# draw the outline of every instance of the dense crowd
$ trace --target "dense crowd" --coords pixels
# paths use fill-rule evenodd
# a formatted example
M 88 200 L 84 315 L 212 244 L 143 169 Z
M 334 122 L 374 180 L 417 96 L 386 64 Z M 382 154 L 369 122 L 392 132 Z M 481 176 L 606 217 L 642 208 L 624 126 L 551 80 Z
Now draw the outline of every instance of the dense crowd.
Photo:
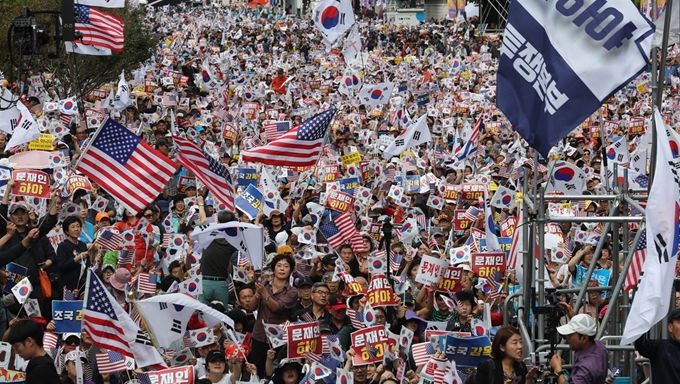
M 488 383 L 532 383 L 540 368 L 525 364 L 516 306 L 503 307 L 507 296 L 522 289 L 522 258 L 516 246 L 530 212 L 522 212 L 523 194 L 544 186 L 548 193 L 583 194 L 583 202 L 551 201 L 546 207 L 551 216 L 643 216 L 632 207 L 628 213 L 586 196 L 606 194 L 624 185 L 646 189 L 651 141 L 650 74 L 642 74 L 543 157 L 527 146 L 496 107 L 496 76 L 503 38 L 478 35 L 476 18 L 425 22 L 414 28 L 361 17 L 347 37 L 328 44 L 309 20 L 264 9 L 216 5 L 197 8 L 175 7 L 148 8 L 146 21 L 161 42 L 152 58 L 123 77 L 130 89 L 128 103 L 114 97 L 115 84 L 104 84 L 78 103 L 80 110 L 69 109 L 70 95 L 57 94 L 51 74 L 34 72 L 26 83 L 7 84 L 6 90 L 21 100 L 53 143 L 47 147 L 10 148 L 11 137 L 0 135 L 0 173 L 5 185 L 0 214 L 7 224 L 0 226 L 0 263 L 7 268 L 0 282 L 6 284 L 0 314 L 0 331 L 29 366 L 14 361 L 8 369 L 24 370 L 38 382 L 49 383 L 52 365 L 65 384 L 84 377 L 84 383 L 160 382 L 155 364 L 142 365 L 110 352 L 85 330 L 87 320 L 64 318 L 72 301 L 90 300 L 98 283 L 153 342 L 167 368 L 193 367 L 191 381 L 180 378 L 184 370 L 173 371 L 175 382 L 226 383 L 266 381 L 289 384 L 318 381 L 361 384 L 481 382 Z M 155 201 L 136 213 L 111 196 L 112 188 L 80 176 L 76 166 L 107 117 L 125 127 L 176 165 L 176 171 Z M 624 278 L 623 262 L 613 265 L 612 243 L 625 250 L 622 233 L 603 233 L 603 224 L 556 222 L 546 225 L 545 249 L 546 287 L 610 287 L 614 268 Z M 609 293 L 592 290 L 575 313 L 575 295 L 560 295 L 565 314 L 558 329 L 575 353 L 570 383 L 602 383 L 616 371 L 602 343 L 593 339 L 608 307 Z M 337 110 L 314 167 L 281 167 L 245 162 L 241 154 L 264 146 L 330 108 Z M 178 161 L 177 138 L 188 139 L 229 169 L 236 197 L 233 211 Z M 224 237 L 203 244 L 192 234 L 205 228 L 237 221 L 263 227 L 264 257 L 260 266 Z M 180 292 L 205 306 L 166 318 L 137 303 Z M 51 196 L 18 195 L 12 171 L 42 170 L 50 175 Z M 678 127 L 676 47 L 672 47 L 666 66 L 664 117 L 673 128 Z M 384 152 L 423 116 L 432 139 L 385 159 Z M 393 84 L 382 98 L 362 98 L 362 87 L 384 83 Z M 671 312 L 672 338 L 680 341 L 680 312 Z M 153 327 L 174 320 L 181 326 L 176 335 Z M 635 346 L 648 357 L 658 346 L 641 339 Z M 562 361 L 557 354 L 545 365 L 562 377 Z M 205 305 L 228 317 L 232 322 L 209 320 Z M 125 362 L 116 369 L 100 367 L 107 360 Z M 597 266 L 590 282 L 584 278 L 594 258 Z M 24 276 L 33 288 L 29 295 L 20 289 Z M 328 240 L 338 231 L 345 237 L 339 242 Z M 501 249 L 486 246 L 494 236 Z M 641 226 L 630 223 L 631 239 Z M 349 216 L 349 228 L 340 225 Z

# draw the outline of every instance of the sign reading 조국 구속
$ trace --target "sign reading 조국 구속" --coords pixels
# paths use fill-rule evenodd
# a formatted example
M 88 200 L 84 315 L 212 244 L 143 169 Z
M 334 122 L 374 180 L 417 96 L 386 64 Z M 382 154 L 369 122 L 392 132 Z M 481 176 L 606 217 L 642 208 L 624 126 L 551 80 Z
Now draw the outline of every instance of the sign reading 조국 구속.
M 654 27 L 629 0 L 561 0 L 551 1 L 517 0 L 511 2 L 499 66 L 497 84 L 498 106 L 508 118 L 514 127 L 530 145 L 546 157 L 553 146 L 601 106 L 604 101 L 643 70 L 648 63 Z

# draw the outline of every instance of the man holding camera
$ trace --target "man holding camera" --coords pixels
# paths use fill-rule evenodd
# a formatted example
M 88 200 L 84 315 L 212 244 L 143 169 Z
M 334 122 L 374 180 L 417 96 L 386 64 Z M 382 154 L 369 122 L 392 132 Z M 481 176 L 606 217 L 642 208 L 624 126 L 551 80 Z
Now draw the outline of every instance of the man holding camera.
M 607 377 L 608 371 L 608 357 L 606 349 L 603 343 L 594 339 L 597 329 L 596 321 L 590 315 L 584 314 L 578 314 L 571 318 L 567 324 L 557 328 L 558 332 L 565 337 L 571 350 L 575 351 L 575 358 L 571 374 L 562 369 L 562 359 L 559 354 L 555 354 L 550 361 L 550 366 L 557 375 L 558 383 L 561 384 L 567 383 L 572 384 L 597 384 L 604 383 Z

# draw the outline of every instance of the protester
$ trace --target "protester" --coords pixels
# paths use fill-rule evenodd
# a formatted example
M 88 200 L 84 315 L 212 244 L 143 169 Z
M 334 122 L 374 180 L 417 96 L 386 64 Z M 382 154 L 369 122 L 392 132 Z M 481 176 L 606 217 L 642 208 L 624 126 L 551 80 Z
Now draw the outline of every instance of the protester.
M 42 327 L 34 321 L 28 320 L 20 320 L 13 324 L 8 333 L 7 340 L 20 357 L 28 361 L 26 369 L 26 378 L 25 383 L 30 384 L 36 384 L 40 383 L 51 384 L 58 384 L 60 381 L 53 361 L 43 347 L 43 341 L 44 331 Z
M 645 334 L 634 342 L 635 348 L 641 355 L 650 359 L 651 367 L 651 372 L 655 381 L 664 382 L 674 382 L 680 379 L 680 365 L 675 357 L 680 351 L 680 309 L 674 309 L 668 316 L 668 328 L 669 338 L 665 340 L 649 340 Z

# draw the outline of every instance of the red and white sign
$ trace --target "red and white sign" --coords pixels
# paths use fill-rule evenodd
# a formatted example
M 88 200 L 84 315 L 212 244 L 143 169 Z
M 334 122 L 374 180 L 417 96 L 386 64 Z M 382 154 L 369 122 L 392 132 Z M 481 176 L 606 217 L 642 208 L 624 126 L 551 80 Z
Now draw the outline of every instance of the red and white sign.
M 372 278 L 367 295 L 367 300 L 372 307 L 393 306 L 398 304 L 397 298 L 386 276 L 384 275 L 376 275 Z
M 321 354 L 322 344 L 321 346 L 320 337 L 319 322 L 306 322 L 308 323 L 292 324 L 287 327 L 288 345 L 288 358 L 292 359 L 299 358 L 303 358 L 305 354 L 309 352 L 319 354 Z
M 176 384 L 194 384 L 194 367 L 190 365 L 186 366 L 178 367 L 155 371 L 147 371 L 151 383 Z
M 12 190 L 12 194 L 18 196 L 22 196 L 46 198 L 50 198 L 50 190 L 49 177 L 45 172 L 34 170 L 15 170 L 13 173 L 13 177 L 16 182 Z
M 386 334 L 385 327 L 381 325 L 377 325 L 372 327 L 353 332 L 351 335 L 352 347 L 355 352 L 353 359 L 353 366 L 364 365 L 374 362 L 382 362 L 389 339 Z
M 505 252 L 486 252 L 482 253 L 472 253 L 472 270 L 475 274 L 477 276 L 481 278 L 487 278 L 493 276 L 496 272 L 500 272 L 501 276 L 505 274 L 506 266 L 506 256 Z

